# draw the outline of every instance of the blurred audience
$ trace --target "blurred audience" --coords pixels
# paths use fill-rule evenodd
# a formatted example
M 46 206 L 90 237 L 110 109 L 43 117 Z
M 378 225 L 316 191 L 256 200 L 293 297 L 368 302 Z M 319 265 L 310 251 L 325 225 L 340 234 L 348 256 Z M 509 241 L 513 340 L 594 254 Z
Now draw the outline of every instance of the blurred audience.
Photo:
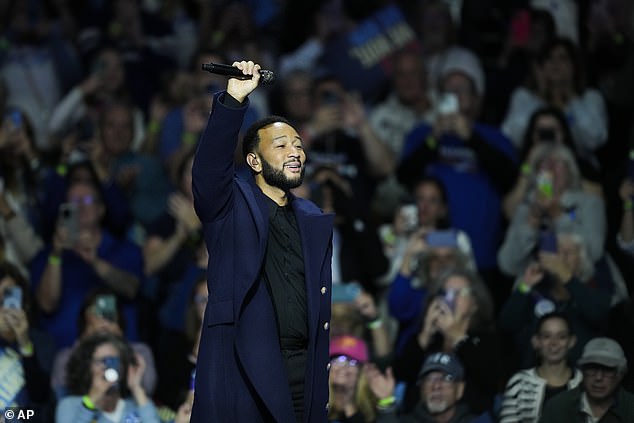
M 540 317 L 535 332 L 531 338 L 531 343 L 537 357 L 537 366 L 521 370 L 513 375 L 507 383 L 499 415 L 499 423 L 538 423 L 544 404 L 558 393 L 575 388 L 581 381 L 582 377 L 581 373 L 569 360 L 569 352 L 577 341 L 570 323 L 564 315 L 556 312 L 551 312 Z
M 545 105 L 556 107 L 565 114 L 572 133 L 575 146 L 579 156 L 598 165 L 593 153 L 607 141 L 607 115 L 604 100 L 598 91 L 587 86 L 577 47 L 568 39 L 559 38 L 547 44 L 534 60 L 532 76 L 526 86 L 518 87 L 513 93 L 508 110 L 501 129 L 513 142 L 518 149 L 522 148 L 522 143 L 530 115 L 537 109 Z
M 368 348 L 363 340 L 349 335 L 344 335 L 331 338 L 329 352 L 330 357 L 329 368 L 329 381 L 330 393 L 328 417 L 328 422 L 349 423 L 371 423 L 375 421 L 376 414 L 377 400 L 369 386 L 364 369 L 369 360 Z
M 581 384 L 575 388 L 562 393 L 553 398 L 545 407 L 540 423 L 550 423 L 572 421 L 581 417 L 587 421 L 605 421 L 626 422 L 634 419 L 634 395 L 621 387 L 621 382 L 627 369 L 627 362 L 622 349 L 616 341 L 603 337 L 597 337 L 590 340 L 584 347 L 583 354 L 577 363 L 581 370 L 583 377 Z
M 591 263 L 598 261 L 604 254 L 604 244 L 607 233 L 605 207 L 602 198 L 583 191 L 579 169 L 570 150 L 562 145 L 546 145 L 540 147 L 536 154 L 530 183 L 523 200 L 514 214 L 506 233 L 504 241 L 498 252 L 498 265 L 506 274 L 516 276 L 525 268 L 539 244 L 541 232 L 566 232 L 578 234 L 585 241 Z
M 394 375 L 396 380 L 407 383 L 403 406 L 407 412 L 417 403 L 416 381 L 417 369 L 421 367 L 427 355 L 438 352 L 455 353 L 463 364 L 465 369 L 466 384 L 464 399 L 473 412 L 480 414 L 492 410 L 494 396 L 498 393 L 501 374 L 501 354 L 499 341 L 493 326 L 493 303 L 488 289 L 476 274 L 465 270 L 456 270 L 450 269 L 435 279 L 429 291 L 419 326 L 419 332 L 407 342 L 402 353 L 393 360 Z
M 51 387 L 59 400 L 68 394 L 66 383 L 67 364 L 74 351 L 82 340 L 97 334 L 110 334 L 124 338 L 125 319 L 122 306 L 112 291 L 106 288 L 98 288 L 89 293 L 82 305 L 80 313 L 77 319 L 79 335 L 78 340 L 70 347 L 60 349 L 55 356 L 51 378 Z M 142 342 L 129 342 L 130 347 L 134 353 L 140 355 L 146 364 L 146 369 L 143 374 L 141 384 L 148 395 L 153 395 L 157 381 L 157 371 L 153 353 L 149 346 Z
M 59 401 L 55 415 L 55 423 L 76 422 L 107 421 L 122 423 L 134 420 L 151 423 L 160 422 L 156 408 L 141 384 L 142 378 L 146 368 L 146 364 L 142 356 L 134 353 L 127 343 L 115 335 L 109 334 L 95 334 L 80 341 L 70 358 L 67 367 L 67 386 L 70 394 Z
M 33 324 L 34 309 L 31 304 L 28 283 L 16 267 L 4 261 L 0 265 L 0 378 L 3 382 L 0 394 L 0 408 L 17 407 L 27 408 L 35 411 L 35 419 L 39 422 L 48 422 L 53 415 L 49 405 L 53 404 L 49 388 L 49 382 L 53 355 L 55 350 L 54 339 L 40 331 Z
M 137 310 L 135 299 L 144 281 L 143 266 L 143 259 L 140 248 L 131 242 L 115 238 L 103 226 L 105 207 L 102 194 L 98 187 L 87 181 L 75 181 L 68 186 L 64 207 L 60 212 L 52 242 L 44 247 L 33 260 L 31 264 L 31 284 L 35 299 L 42 312 L 39 324 L 55 337 L 60 348 L 70 346 L 77 339 L 79 334 L 75 323 L 80 313 L 82 303 L 91 290 L 104 285 L 110 287 L 121 299 L 125 299 L 126 333 L 130 340 L 137 340 Z

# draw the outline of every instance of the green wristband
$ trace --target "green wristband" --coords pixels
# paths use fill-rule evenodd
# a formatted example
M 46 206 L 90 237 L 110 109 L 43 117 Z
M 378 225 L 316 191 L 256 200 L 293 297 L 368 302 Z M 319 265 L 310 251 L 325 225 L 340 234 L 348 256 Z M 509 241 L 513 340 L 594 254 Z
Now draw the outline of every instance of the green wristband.
M 524 281 L 521 281 L 518 286 L 517 289 L 520 293 L 525 294 L 531 291 L 531 287 L 527 285 Z
M 96 407 L 88 395 L 84 395 L 82 398 L 82 404 L 88 409 L 92 411 L 96 411 L 97 409 Z
M 532 168 L 530 164 L 526 163 L 524 163 L 521 167 L 521 174 L 524 176 L 530 176 L 532 173 Z
M 377 406 L 380 408 L 388 408 L 392 406 L 396 402 L 396 398 L 394 396 L 391 396 L 381 399 L 377 402 Z
M 634 209 L 634 201 L 630 199 L 631 200 L 628 200 L 623 203 L 623 207 L 624 211 L 630 211 Z

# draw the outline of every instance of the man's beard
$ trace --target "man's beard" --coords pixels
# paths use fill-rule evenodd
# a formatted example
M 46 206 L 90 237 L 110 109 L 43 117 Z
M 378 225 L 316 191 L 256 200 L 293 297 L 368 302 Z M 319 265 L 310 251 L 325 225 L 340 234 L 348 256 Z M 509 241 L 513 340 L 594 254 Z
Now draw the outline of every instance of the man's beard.
M 297 177 L 297 179 L 292 179 L 286 176 L 283 170 L 279 170 L 272 167 L 266 160 L 262 159 L 262 176 L 267 184 L 281 189 L 286 192 L 291 189 L 299 187 L 302 184 L 305 172 L 305 167 L 301 166 L 301 171 Z

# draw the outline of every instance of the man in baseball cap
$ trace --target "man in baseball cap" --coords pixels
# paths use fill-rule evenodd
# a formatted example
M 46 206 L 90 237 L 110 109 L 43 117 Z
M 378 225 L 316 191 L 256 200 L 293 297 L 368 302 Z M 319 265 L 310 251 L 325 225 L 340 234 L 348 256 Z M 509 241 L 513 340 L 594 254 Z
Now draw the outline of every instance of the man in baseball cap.
M 615 422 L 634 422 L 634 395 L 624 390 L 621 386 L 621 381 L 627 370 L 627 361 L 620 345 L 611 338 L 599 337 L 590 340 L 585 346 L 581 357 L 578 361 L 578 365 L 582 371 L 583 377 L 582 383 L 576 388 L 559 394 L 551 399 L 546 405 L 540 423 L 571 422 L 590 422 L 594 423 Z
M 381 407 L 381 400 L 379 404 L 376 423 L 471 423 L 475 417 L 469 410 L 467 404 L 458 403 L 464 392 L 464 369 L 458 358 L 454 354 L 440 353 L 433 353 L 427 357 L 418 375 L 418 383 L 420 387 L 420 401 L 410 413 L 399 417 L 394 407 Z M 370 386 L 377 396 L 381 398 L 380 392 L 385 398 L 385 386 L 394 386 L 393 376 L 390 371 L 383 375 L 375 369 L 370 368 L 367 374 Z

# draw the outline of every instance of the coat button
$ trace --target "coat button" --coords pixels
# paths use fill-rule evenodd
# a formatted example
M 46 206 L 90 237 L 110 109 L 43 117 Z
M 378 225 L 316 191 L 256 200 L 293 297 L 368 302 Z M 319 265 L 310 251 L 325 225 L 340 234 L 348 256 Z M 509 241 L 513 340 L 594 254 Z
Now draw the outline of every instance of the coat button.
M 328 411 L 330 407 L 329 404 L 330 403 L 326 403 L 325 409 L 327 410 L 325 411 Z
M 329 371 L 331 367 L 331 363 L 329 362 L 328 362 L 326 367 L 327 371 Z
M 323 295 L 327 292 L 327 288 L 324 286 L 322 286 L 321 289 L 321 294 Z
M 324 330 L 328 330 L 329 328 L 329 322 L 325 322 L 323 326 L 324 328 Z

